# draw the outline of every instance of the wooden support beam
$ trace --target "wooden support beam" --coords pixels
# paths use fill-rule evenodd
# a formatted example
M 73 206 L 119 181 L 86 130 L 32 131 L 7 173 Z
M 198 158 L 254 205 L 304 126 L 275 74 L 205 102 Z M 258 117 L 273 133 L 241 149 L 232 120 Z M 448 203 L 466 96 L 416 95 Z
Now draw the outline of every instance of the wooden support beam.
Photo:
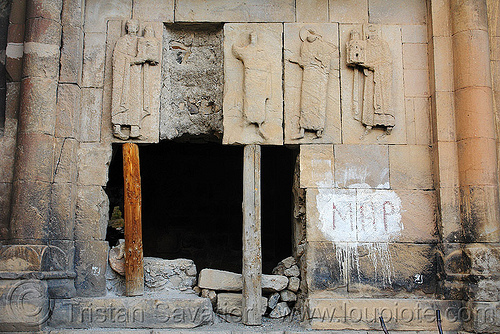
M 246 145 L 244 149 L 243 190 L 243 268 L 242 272 L 243 280 L 243 309 L 242 320 L 245 325 L 260 325 L 262 322 L 261 309 L 262 311 L 261 303 L 262 291 L 261 287 L 262 265 L 261 242 L 261 147 L 258 145 Z
M 125 143 L 123 146 L 123 163 L 124 185 L 124 201 L 125 239 L 126 256 L 125 263 L 126 295 L 131 296 L 143 295 L 144 291 L 143 256 L 141 205 L 142 207 L 140 167 L 139 162 L 139 149 L 137 145 L 133 143 Z

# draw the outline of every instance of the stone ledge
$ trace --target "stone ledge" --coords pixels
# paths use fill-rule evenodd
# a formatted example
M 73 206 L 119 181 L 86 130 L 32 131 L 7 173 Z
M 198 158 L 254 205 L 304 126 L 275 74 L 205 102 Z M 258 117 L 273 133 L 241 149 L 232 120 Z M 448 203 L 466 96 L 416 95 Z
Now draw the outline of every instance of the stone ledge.
M 48 326 L 55 328 L 133 328 L 137 329 L 150 328 L 193 328 L 203 325 L 211 324 L 213 320 L 213 314 L 212 305 L 208 299 L 182 294 L 174 294 L 165 296 L 118 297 L 76 298 L 68 300 L 56 300 Z

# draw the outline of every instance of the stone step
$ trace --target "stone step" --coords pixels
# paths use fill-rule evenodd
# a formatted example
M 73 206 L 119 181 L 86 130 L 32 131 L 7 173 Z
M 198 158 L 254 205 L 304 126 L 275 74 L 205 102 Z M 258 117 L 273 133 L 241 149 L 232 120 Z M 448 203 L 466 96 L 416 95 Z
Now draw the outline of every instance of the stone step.
M 53 312 L 48 324 L 52 328 L 73 328 L 77 329 L 86 328 L 129 328 L 138 329 L 147 328 L 151 329 L 170 328 L 192 328 L 213 323 L 214 315 L 211 302 L 206 298 L 200 298 L 193 294 L 171 293 L 173 294 L 149 295 L 134 297 L 108 297 L 86 298 L 81 297 L 64 300 L 56 300 Z

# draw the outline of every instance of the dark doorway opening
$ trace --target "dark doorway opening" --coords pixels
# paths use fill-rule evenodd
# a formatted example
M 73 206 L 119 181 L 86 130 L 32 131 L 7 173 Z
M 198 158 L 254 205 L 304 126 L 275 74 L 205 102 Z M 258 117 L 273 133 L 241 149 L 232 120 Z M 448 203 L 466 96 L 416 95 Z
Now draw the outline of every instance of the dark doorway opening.
M 144 256 L 153 256 L 167 259 L 186 258 L 194 260 L 198 270 L 209 268 L 225 270 L 241 273 L 242 261 L 242 210 L 243 146 L 224 146 L 217 143 L 197 143 L 161 142 L 157 144 L 140 146 L 140 157 L 142 185 L 142 215 Z M 279 261 L 291 255 L 292 232 L 292 184 L 295 152 L 284 147 L 268 146 L 262 148 L 262 228 L 263 272 L 269 274 Z M 123 179 L 121 145 L 115 145 L 113 149 L 113 157 L 110 168 L 109 180 L 106 191 L 110 200 L 110 215 L 114 206 L 119 206 L 123 211 Z M 117 236 L 113 235 L 114 231 L 109 229 L 107 239 L 113 245 Z

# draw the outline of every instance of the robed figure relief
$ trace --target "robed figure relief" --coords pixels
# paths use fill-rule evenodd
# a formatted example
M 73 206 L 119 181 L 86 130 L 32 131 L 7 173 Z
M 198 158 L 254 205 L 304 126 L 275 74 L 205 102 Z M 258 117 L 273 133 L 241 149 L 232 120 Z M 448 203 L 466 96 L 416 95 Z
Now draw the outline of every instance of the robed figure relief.
M 113 68 L 112 113 L 111 119 L 113 126 L 113 135 L 121 140 L 134 139 L 141 139 L 141 123 L 144 118 L 151 114 L 152 102 L 154 98 L 152 91 L 152 72 L 149 66 L 157 66 L 160 61 L 160 42 L 155 36 L 152 26 L 146 26 L 143 36 L 139 36 L 139 21 L 129 19 L 126 23 L 126 34 L 118 39 L 114 48 L 112 64 Z
M 301 87 L 299 133 L 294 139 L 299 139 L 304 137 L 306 131 L 311 131 L 315 132 L 317 138 L 321 138 L 324 132 L 326 117 L 327 99 L 328 79 L 331 67 L 331 62 L 337 47 L 323 40 L 322 36 L 313 29 L 304 27 L 300 30 L 299 35 L 302 42 L 300 49 L 300 56 L 290 58 L 289 61 L 297 64 L 302 68 L 302 80 Z
M 243 63 L 244 69 L 243 96 L 243 115 L 248 123 L 257 125 L 261 136 L 265 139 L 268 139 L 261 126 L 266 120 L 267 106 L 268 102 L 271 97 L 271 61 L 263 47 L 259 44 L 257 32 L 251 32 L 249 35 L 250 41 L 248 45 L 243 46 L 239 46 L 235 44 L 232 47 L 232 51 L 235 57 Z
M 363 40 L 359 31 L 355 30 L 351 31 L 350 38 L 347 47 L 347 64 L 354 68 L 353 82 L 352 109 L 354 118 L 362 123 L 365 127 L 365 135 L 374 127 L 382 127 L 386 129 L 386 134 L 390 134 L 395 124 L 395 119 L 392 101 L 393 64 L 391 52 L 388 43 L 379 36 L 377 29 L 373 26 L 368 26 L 368 32 Z

